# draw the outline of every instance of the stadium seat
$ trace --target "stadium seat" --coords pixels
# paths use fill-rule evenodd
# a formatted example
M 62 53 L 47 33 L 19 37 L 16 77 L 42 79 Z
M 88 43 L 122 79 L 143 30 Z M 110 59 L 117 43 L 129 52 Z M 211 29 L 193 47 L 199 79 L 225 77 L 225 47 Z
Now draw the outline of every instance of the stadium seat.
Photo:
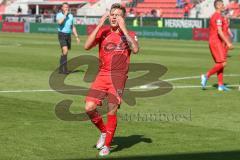
M 5 12 L 5 5 L 0 5 L 0 14 L 4 14 Z
M 86 0 L 49 0 L 47 1 L 54 2 L 86 2 Z M 87 0 L 87 2 L 92 3 L 94 3 L 98 1 L 99 0 Z
M 177 0 L 145 0 L 141 2 L 139 2 L 139 0 L 134 10 L 137 13 L 147 13 L 152 11 L 153 9 L 161 11 L 162 15 L 162 17 L 177 18 L 182 18 L 184 16 L 183 9 L 177 8 L 176 1 Z M 129 9 L 126 10 L 129 11 Z

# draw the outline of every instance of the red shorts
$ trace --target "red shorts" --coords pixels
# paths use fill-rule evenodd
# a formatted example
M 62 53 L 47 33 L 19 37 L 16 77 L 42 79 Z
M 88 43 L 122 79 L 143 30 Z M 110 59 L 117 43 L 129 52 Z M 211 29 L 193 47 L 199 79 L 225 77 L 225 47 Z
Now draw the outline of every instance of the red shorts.
M 86 97 L 85 102 L 91 101 L 95 103 L 100 106 L 101 104 L 102 106 L 102 99 L 103 101 L 106 97 L 108 101 L 108 103 L 116 104 L 120 105 L 121 103 L 123 93 L 125 85 L 127 78 L 127 76 L 116 76 L 102 75 L 98 75 L 95 80 L 92 84 L 87 96 Z
M 209 43 L 209 47 L 213 58 L 216 63 L 218 63 L 225 62 L 226 60 L 227 55 L 226 53 L 226 49 L 223 45 L 223 44 L 219 42 L 214 42 L 216 43 Z

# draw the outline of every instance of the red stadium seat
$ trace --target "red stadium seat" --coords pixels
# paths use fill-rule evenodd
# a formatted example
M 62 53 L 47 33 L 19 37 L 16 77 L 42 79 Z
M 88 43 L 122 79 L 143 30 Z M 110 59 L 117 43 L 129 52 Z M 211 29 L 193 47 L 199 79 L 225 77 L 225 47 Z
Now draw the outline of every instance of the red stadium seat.
M 5 12 L 5 10 L 6 6 L 4 5 L 0 5 L 0 14 L 4 14 Z
M 54 2 L 86 2 L 86 1 L 90 3 L 95 3 L 99 0 L 49 0 L 47 1 Z
M 183 18 L 184 16 L 184 14 L 183 9 L 177 8 L 176 0 L 144 0 L 143 2 L 139 2 L 135 8 L 134 7 L 134 12 L 139 13 L 144 13 L 151 12 L 154 8 L 155 10 L 159 10 L 163 13 L 162 15 L 163 17 L 176 18 Z M 129 11 L 129 9 L 126 10 Z

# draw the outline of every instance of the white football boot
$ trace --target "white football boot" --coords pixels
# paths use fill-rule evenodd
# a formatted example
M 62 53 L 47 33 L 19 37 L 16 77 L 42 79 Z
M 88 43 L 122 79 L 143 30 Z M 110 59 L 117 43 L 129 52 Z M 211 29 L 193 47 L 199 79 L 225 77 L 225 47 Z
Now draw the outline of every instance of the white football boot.
M 106 133 L 101 133 L 101 134 L 97 142 L 96 147 L 97 149 L 101 149 L 103 147 L 105 143 Z
M 106 146 L 104 146 L 99 153 L 99 156 L 106 156 L 110 154 L 110 148 Z

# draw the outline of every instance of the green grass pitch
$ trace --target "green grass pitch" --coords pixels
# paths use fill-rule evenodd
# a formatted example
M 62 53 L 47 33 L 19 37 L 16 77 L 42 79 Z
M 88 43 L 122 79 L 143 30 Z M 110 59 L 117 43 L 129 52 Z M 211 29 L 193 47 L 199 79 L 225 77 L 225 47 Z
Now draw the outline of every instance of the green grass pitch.
M 238 88 L 240 76 L 239 69 L 240 60 L 239 56 L 240 50 L 239 44 L 235 44 L 235 50 L 231 51 L 227 67 L 225 71 L 225 83 L 231 86 L 231 92 L 220 92 L 214 87 L 217 81 L 215 76 L 208 82 L 209 88 L 203 92 L 200 87 L 200 74 L 205 72 L 214 65 L 206 42 L 147 39 L 140 38 L 140 53 L 131 57 L 131 63 L 154 63 L 164 65 L 169 70 L 159 80 L 171 79 L 169 83 L 176 87 L 169 93 L 155 97 L 143 98 L 138 98 L 135 107 L 123 103 L 119 112 L 118 126 L 113 144 L 113 150 L 108 159 L 124 159 L 129 160 L 134 159 L 159 160 L 210 160 L 214 159 L 229 160 L 235 160 L 240 159 L 240 115 L 240 103 L 239 99 L 240 93 Z M 87 160 L 98 158 L 98 152 L 93 146 L 96 142 L 99 134 L 89 121 L 63 121 L 55 116 L 55 105 L 65 99 L 74 100 L 70 111 L 76 114 L 84 111 L 84 97 L 79 95 L 69 95 L 50 91 L 49 82 L 50 75 L 57 67 L 59 60 L 60 50 L 56 34 L 31 34 L 9 33 L 0 33 L 0 160 Z M 84 51 L 83 47 L 86 37 L 81 37 L 81 43 L 78 47 L 75 41 L 69 54 L 69 59 L 82 55 L 92 55 L 97 56 L 97 49 L 89 51 Z M 83 82 L 84 72 L 78 72 L 67 76 L 66 83 L 76 86 L 87 86 L 90 84 Z M 128 74 L 130 78 L 145 74 L 145 72 L 136 72 Z M 83 66 L 77 69 L 86 71 L 88 66 Z M 153 114 L 156 118 L 148 118 Z

